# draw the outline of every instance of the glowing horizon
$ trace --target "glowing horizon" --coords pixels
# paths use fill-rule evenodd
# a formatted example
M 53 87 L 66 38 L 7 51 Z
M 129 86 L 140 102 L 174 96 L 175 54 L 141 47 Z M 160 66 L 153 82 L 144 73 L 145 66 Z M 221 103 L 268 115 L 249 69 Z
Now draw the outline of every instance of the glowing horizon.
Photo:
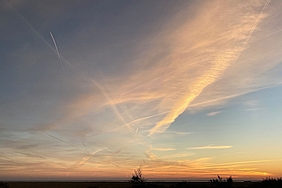
M 51 4 L 45 1 L 4 1 L 0 3 L 1 17 L 1 81 L 0 148 L 1 179 L 129 179 L 133 171 L 141 165 L 146 179 L 212 179 L 220 175 L 225 178 L 231 176 L 235 179 L 261 179 L 267 177 L 281 177 L 282 153 L 279 149 L 282 130 L 280 112 L 282 108 L 282 73 L 282 23 L 279 18 L 282 5 L 280 1 L 261 0 L 257 1 L 117 1 L 78 2 L 70 0 Z

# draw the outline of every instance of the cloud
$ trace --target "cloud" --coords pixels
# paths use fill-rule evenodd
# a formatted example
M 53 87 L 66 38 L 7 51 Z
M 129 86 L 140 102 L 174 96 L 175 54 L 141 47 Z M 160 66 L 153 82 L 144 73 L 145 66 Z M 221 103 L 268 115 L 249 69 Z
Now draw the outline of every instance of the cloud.
M 113 62 L 105 63 L 108 59 L 100 54 L 94 54 L 100 45 L 92 43 L 88 46 L 86 44 L 94 32 L 91 24 L 81 23 L 90 27 L 83 29 L 85 33 L 65 34 L 63 39 L 71 41 L 75 49 L 72 54 L 70 48 L 60 44 L 62 56 L 62 62 L 66 64 L 67 79 L 71 78 L 72 85 L 63 84 L 65 88 L 76 87 L 75 93 L 68 89 L 58 97 L 60 102 L 54 114 L 44 126 L 39 126 L 38 131 L 46 131 L 45 138 L 40 132 L 40 143 L 32 150 L 33 145 L 27 145 L 21 149 L 31 149 L 22 156 L 6 157 L 18 163 L 25 163 L 23 156 L 42 160 L 41 156 L 63 166 L 54 168 L 65 174 L 68 169 L 70 174 L 91 173 L 98 169 L 101 176 L 106 176 L 105 172 L 110 172 L 120 166 L 124 169 L 130 169 L 142 160 L 145 152 L 146 169 L 153 169 L 157 173 L 165 173 L 163 169 L 169 169 L 174 173 L 183 175 L 191 173 L 204 175 L 218 173 L 220 169 L 211 169 L 218 164 L 213 164 L 211 158 L 203 158 L 192 160 L 186 160 L 194 153 L 179 153 L 179 148 L 169 147 L 166 142 L 156 145 L 159 147 L 147 149 L 153 142 L 161 142 L 155 133 L 164 133 L 165 138 L 186 138 L 192 132 L 167 130 L 186 109 L 201 109 L 214 105 L 222 104 L 231 99 L 252 92 L 275 86 L 278 80 L 268 79 L 262 80 L 264 73 L 279 63 L 281 59 L 281 54 L 278 42 L 274 43 L 277 38 L 270 37 L 263 32 L 271 29 L 266 25 L 264 29 L 260 24 L 266 19 L 269 1 L 241 1 L 236 3 L 229 1 L 201 1 L 187 6 L 183 6 L 175 11 L 176 15 L 162 22 L 163 24 L 153 28 L 154 32 L 143 33 L 140 38 L 129 38 L 135 42 L 132 48 L 133 54 L 110 53 L 116 50 L 117 46 L 112 43 L 107 43 L 106 56 L 112 56 Z M 28 25 L 34 35 L 42 40 L 49 50 L 54 48 L 46 40 L 26 19 L 21 16 L 22 20 Z M 190 150 L 219 149 L 229 149 L 233 146 L 221 145 L 209 145 L 205 146 L 186 148 Z M 34 152 L 38 147 L 51 148 L 37 156 Z M 239 164 L 225 164 L 219 168 L 224 168 L 226 173 L 232 173 L 227 167 Z M 79 44 L 85 43 L 84 48 L 90 51 L 79 51 Z M 107 152 L 98 153 L 97 147 L 102 148 L 107 148 Z M 214 111 L 206 115 L 211 116 L 221 113 L 221 111 Z M 243 168 L 236 166 L 238 174 L 244 172 Z M 247 173 L 260 172 L 248 167 Z M 270 33 L 280 36 L 281 29 Z M 261 41 L 266 36 L 268 40 L 265 46 Z M 76 41 L 75 34 L 80 35 L 81 41 Z M 122 45 L 118 45 L 118 50 L 122 50 Z M 103 57 L 97 61 L 96 56 Z M 125 41 L 119 41 L 117 36 L 118 44 Z M 86 60 L 85 55 L 91 57 Z M 65 55 L 68 49 L 70 54 Z M 9 146 L 18 146 L 9 143 Z M 271 57 L 277 58 L 275 62 Z M 106 70 L 104 74 L 100 70 Z M 181 131 L 183 127 L 177 127 Z M 147 137 L 148 134 L 155 137 Z M 76 147 L 82 143 L 82 147 Z M 57 156 L 51 156 L 56 152 Z M 77 169 L 69 169 L 70 166 Z M 172 155 L 161 155 L 168 153 Z
M 182 135 L 182 136 L 191 134 L 193 132 L 187 132 L 175 131 L 171 131 L 167 130 L 164 134 L 168 134 L 173 136 L 174 135 Z
M 80 162 L 79 161 L 75 167 L 76 168 L 80 166 L 81 165 L 82 165 L 89 160 L 97 153 L 106 149 L 108 148 L 103 148 L 101 149 L 100 149 L 91 153 L 91 155 L 86 156 L 88 157 L 83 157 L 83 158 Z
M 220 105 L 225 104 L 226 101 L 231 99 L 245 95 L 256 92 L 272 88 L 278 87 L 282 85 L 282 83 L 279 83 L 275 84 L 250 88 L 246 89 L 246 90 L 234 92 L 237 94 L 232 94 L 224 96 L 216 96 L 212 99 L 208 100 L 201 100 L 206 96 L 201 96 L 201 99 L 190 105 L 189 106 L 188 108 L 192 110 L 193 109 L 201 109 L 212 106 Z M 216 98 L 217 97 L 219 98 Z
M 211 112 L 206 115 L 208 116 L 214 116 L 222 112 L 223 111 L 214 111 L 216 112 Z
M 231 165 L 240 165 L 247 164 L 260 163 L 264 163 L 276 161 L 277 160 L 272 160 L 273 159 L 269 160 L 250 160 L 242 161 L 230 162 L 226 163 L 214 164 L 210 166 L 225 166 L 229 167 Z
M 258 23 L 263 19 L 262 12 L 266 7 L 266 4 L 255 4 L 251 6 L 262 7 L 261 11 L 257 12 L 245 7 L 248 10 L 244 10 L 238 7 L 231 7 L 227 2 L 220 6 L 216 3 L 207 5 L 211 7 L 204 15 L 200 14 L 196 16 L 195 23 L 185 23 L 174 32 L 172 32 L 171 37 L 175 43 L 172 49 L 170 56 L 171 65 L 174 66 L 172 70 L 168 70 L 172 79 L 168 84 L 175 84 L 177 87 L 173 94 L 177 96 L 171 96 L 171 105 L 170 112 L 159 121 L 156 124 L 150 131 L 149 135 L 165 131 L 176 118 L 185 111 L 188 106 L 209 86 L 222 78 L 226 70 L 232 65 L 236 63 L 241 54 L 246 48 L 251 36 L 256 28 Z M 238 13 L 236 17 L 229 15 L 229 11 Z M 228 12 L 222 10 L 225 6 L 229 8 Z M 232 28 L 227 26 L 232 24 Z M 190 80 L 188 85 L 186 81 Z M 216 17 L 218 19 L 212 19 Z
M 154 161 L 158 159 L 158 157 L 156 155 L 149 151 L 146 151 L 146 154 L 149 159 Z
M 157 36 L 147 36 L 150 40 L 141 41 L 137 48 L 147 47 L 145 51 L 140 51 L 141 56 L 135 57 L 134 61 L 124 62 L 125 65 L 133 65 L 131 70 L 118 77 L 110 75 L 103 75 L 108 79 L 100 80 L 87 75 L 87 80 L 93 83 L 88 86 L 94 90 L 87 95 L 78 96 L 69 109 L 68 116 L 53 124 L 75 124 L 85 117 L 93 115 L 99 120 L 104 116 L 110 117 L 103 124 L 114 126 L 122 123 L 133 135 L 136 128 L 144 128 L 149 129 L 149 135 L 163 132 L 188 108 L 198 107 L 202 104 L 210 105 L 220 101 L 224 101 L 245 92 L 249 92 L 253 88 L 246 90 L 238 90 L 231 95 L 225 91 L 229 88 L 227 83 L 219 84 L 224 80 L 230 80 L 229 71 L 233 69 L 241 55 L 248 49 L 253 34 L 261 21 L 266 18 L 265 10 L 268 4 L 264 1 L 254 2 L 242 2 L 245 6 L 235 6 L 230 2 L 204 2 L 203 7 L 195 11 L 193 19 L 182 19 L 190 16 L 184 8 L 161 28 Z M 109 108 L 111 112 L 103 112 L 105 108 Z M 233 88 L 241 88 L 241 84 Z
M 196 150 L 211 149 L 228 149 L 233 147 L 234 146 L 219 145 L 209 145 L 205 146 L 195 147 L 186 148 L 189 149 Z
M 156 36 L 147 36 L 153 39 L 140 42 L 138 49 L 147 46 L 146 50 L 140 52 L 140 56 L 136 57 L 134 61 L 124 62 L 124 64 L 133 64 L 132 69 L 119 77 L 104 74 L 105 80 L 93 79 L 92 86 L 88 88 L 94 90 L 87 95 L 78 96 L 69 109 L 68 115 L 55 124 L 60 124 L 64 123 L 75 124 L 85 117 L 93 115 L 96 121 L 105 116 L 110 117 L 102 123 L 114 126 L 124 124 L 133 135 L 136 128 L 141 128 L 149 129 L 149 135 L 163 132 L 188 108 L 195 108 L 201 104 L 211 105 L 221 101 L 225 101 L 233 97 L 250 91 L 254 88 L 235 91 L 232 96 L 227 92 L 229 88 L 228 83 L 222 83 L 222 79 L 227 80 L 233 79 L 230 73 L 240 57 L 248 49 L 253 34 L 261 21 L 266 18 L 265 10 L 267 5 L 263 0 L 256 3 L 244 2 L 246 6 L 235 6 L 230 2 L 204 2 L 203 7 L 195 11 L 193 19 L 182 19 L 190 16 L 184 8 L 165 25 Z M 87 81 L 91 80 L 91 76 L 87 76 Z M 241 88 L 241 84 L 233 88 Z
M 173 151 L 177 149 L 173 148 L 154 148 L 151 150 L 160 151 Z

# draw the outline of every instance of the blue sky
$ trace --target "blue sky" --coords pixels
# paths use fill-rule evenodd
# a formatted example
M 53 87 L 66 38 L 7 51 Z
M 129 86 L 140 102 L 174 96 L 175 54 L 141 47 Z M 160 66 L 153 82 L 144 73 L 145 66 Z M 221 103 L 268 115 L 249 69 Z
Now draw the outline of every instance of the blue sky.
M 255 1 L 66 1 L 49 1 L 17 0 L 0 2 L 0 41 L 0 82 L 1 86 L 0 101 L 0 150 L 1 179 L 129 179 L 134 169 L 142 165 L 143 173 L 150 179 L 207 179 L 214 178 L 218 174 L 225 176 L 231 175 L 236 179 L 259 179 L 270 176 L 281 177 L 282 154 L 279 147 L 282 141 L 281 114 L 282 37 L 281 2 L 277 0 Z

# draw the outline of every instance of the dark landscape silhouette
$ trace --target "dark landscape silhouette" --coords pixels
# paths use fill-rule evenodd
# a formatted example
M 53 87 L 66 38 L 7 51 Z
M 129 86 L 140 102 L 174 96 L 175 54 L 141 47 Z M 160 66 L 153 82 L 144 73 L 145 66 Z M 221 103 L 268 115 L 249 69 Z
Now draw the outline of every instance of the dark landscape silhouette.
M 177 182 L 169 182 L 163 181 L 151 182 L 143 176 L 141 166 L 133 172 L 131 179 L 127 182 L 116 182 L 112 181 L 108 182 L 104 181 L 98 182 L 51 182 L 53 181 L 45 182 L 0 182 L 0 188 L 61 188 L 282 188 L 282 178 L 273 178 L 269 177 L 265 178 L 260 181 L 254 181 L 234 182 L 232 176 L 226 178 L 222 178 L 219 174 L 216 179 L 212 179 L 206 182 L 191 182 L 187 181 Z

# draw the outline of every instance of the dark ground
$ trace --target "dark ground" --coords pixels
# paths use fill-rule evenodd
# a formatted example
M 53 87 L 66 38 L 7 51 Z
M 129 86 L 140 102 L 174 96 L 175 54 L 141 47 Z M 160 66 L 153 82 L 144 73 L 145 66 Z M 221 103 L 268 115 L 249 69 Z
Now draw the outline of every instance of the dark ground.
M 129 182 L 5 182 L 8 186 L 10 188 L 128 188 L 132 187 L 137 188 L 145 187 L 154 188 L 214 188 L 218 187 L 225 188 L 231 187 L 229 188 L 266 188 L 277 187 L 282 188 L 282 185 L 266 185 L 261 182 L 233 182 L 232 185 L 226 184 L 214 184 L 210 182 L 155 182 L 147 183 L 140 185 L 134 185 Z M 0 188 L 2 188 L 1 185 Z

